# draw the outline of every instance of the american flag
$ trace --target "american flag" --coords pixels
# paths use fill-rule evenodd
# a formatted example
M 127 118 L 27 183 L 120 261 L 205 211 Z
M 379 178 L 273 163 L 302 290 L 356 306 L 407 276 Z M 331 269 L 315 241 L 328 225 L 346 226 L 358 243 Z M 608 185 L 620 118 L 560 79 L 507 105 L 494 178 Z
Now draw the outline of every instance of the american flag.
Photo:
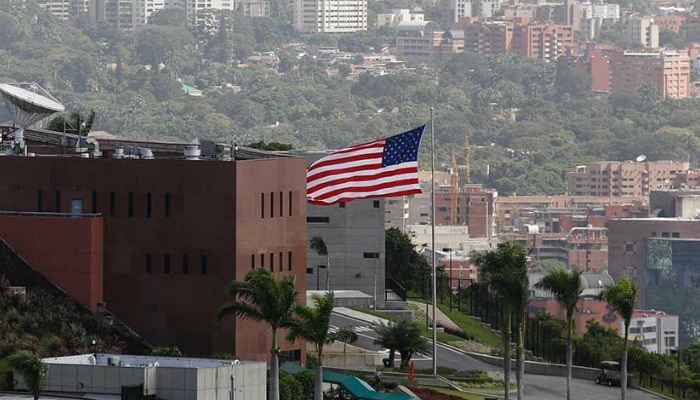
M 357 145 L 332 152 L 313 163 L 307 170 L 307 201 L 312 204 L 325 205 L 348 202 L 352 200 L 377 197 L 393 197 L 421 193 L 418 177 L 418 152 L 425 125 L 388 138 Z

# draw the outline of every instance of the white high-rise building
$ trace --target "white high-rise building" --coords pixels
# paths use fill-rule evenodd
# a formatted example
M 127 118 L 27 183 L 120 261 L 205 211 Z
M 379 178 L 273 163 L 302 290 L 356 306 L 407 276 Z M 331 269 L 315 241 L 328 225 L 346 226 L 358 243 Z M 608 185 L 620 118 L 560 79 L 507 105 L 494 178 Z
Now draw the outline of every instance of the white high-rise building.
M 97 20 L 103 20 L 119 28 L 130 30 L 146 24 L 151 15 L 156 12 L 163 9 L 166 5 L 165 0 L 89 0 L 89 13 L 91 17 Z M 75 1 L 84 1 L 82 0 L 72 0 Z
M 653 17 L 644 16 L 646 17 L 631 17 L 624 22 L 624 30 L 629 45 L 633 47 L 638 47 L 659 48 L 659 25 L 654 22 Z
M 301 33 L 349 33 L 368 29 L 368 0 L 294 0 L 294 20 L 295 26 Z
M 65 20 L 69 19 L 73 19 L 87 12 L 88 6 L 88 0 L 37 0 L 37 4 L 59 19 Z

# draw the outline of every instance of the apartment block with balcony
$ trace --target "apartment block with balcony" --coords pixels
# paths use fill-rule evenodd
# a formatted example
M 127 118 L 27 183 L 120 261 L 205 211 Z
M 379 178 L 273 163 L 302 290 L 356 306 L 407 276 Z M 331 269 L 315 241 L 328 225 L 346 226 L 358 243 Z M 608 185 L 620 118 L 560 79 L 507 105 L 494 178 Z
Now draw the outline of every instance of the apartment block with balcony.
M 690 71 L 690 59 L 688 55 L 671 50 L 654 50 L 638 52 L 623 50 L 619 50 L 612 53 L 611 62 L 611 88 L 613 93 L 636 93 L 642 85 L 650 84 L 657 88 L 660 94 L 665 98 L 684 99 L 689 97 Z
M 569 193 L 576 196 L 608 196 L 612 197 L 625 196 L 641 197 L 649 195 L 650 190 L 673 180 L 677 173 L 689 170 L 689 162 L 659 161 L 644 161 L 640 162 L 626 161 L 622 162 L 616 161 L 599 161 L 586 166 L 578 166 L 575 172 L 568 172 L 566 175 Z
M 659 25 L 655 23 L 654 17 L 642 16 L 634 16 L 623 21 L 623 31 L 629 46 L 635 47 L 652 48 L 659 48 Z
M 483 54 L 495 55 L 496 54 L 511 54 L 512 48 L 514 25 L 509 22 L 489 22 L 487 23 L 474 23 L 465 27 L 465 50 Z
M 483 54 L 518 54 L 524 57 L 535 58 L 550 62 L 555 61 L 573 45 L 573 26 L 546 24 L 523 24 L 511 22 L 500 21 L 485 23 L 474 23 L 465 28 L 465 49 Z
M 450 58 L 455 54 L 464 51 L 464 31 L 442 31 L 438 23 L 431 21 L 404 21 L 399 24 L 397 28 L 396 45 L 395 49 L 398 56 L 412 61 L 429 63 L 434 62 L 444 61 Z
M 294 0 L 294 24 L 296 29 L 303 33 L 351 33 L 368 29 L 368 0 Z

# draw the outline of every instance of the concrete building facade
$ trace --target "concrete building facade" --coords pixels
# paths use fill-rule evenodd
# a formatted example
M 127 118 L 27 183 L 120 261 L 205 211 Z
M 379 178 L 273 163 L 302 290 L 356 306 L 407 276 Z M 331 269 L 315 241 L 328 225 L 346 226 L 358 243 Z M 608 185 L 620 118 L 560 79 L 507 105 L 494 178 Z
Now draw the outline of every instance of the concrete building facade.
M 377 22 L 376 26 L 379 27 L 383 26 L 396 27 L 403 21 L 424 21 L 424 14 L 422 10 L 397 9 L 393 9 L 392 13 L 386 14 L 377 14 Z
M 478 22 L 467 26 L 465 30 L 465 49 L 484 54 L 518 54 L 524 57 L 540 59 L 549 62 L 554 62 L 569 49 L 573 46 L 573 26 L 549 24 L 524 24 L 509 22 L 482 23 Z
M 447 60 L 464 49 L 464 31 L 459 30 L 451 31 L 445 31 L 441 30 L 440 25 L 432 21 L 405 21 L 400 23 L 397 27 L 396 45 L 395 49 L 398 56 L 412 61 L 429 63 Z
M 233 398 L 243 400 L 258 400 L 266 397 L 266 364 L 262 362 L 241 362 L 237 360 L 225 360 L 98 354 L 86 354 L 82 355 L 48 358 L 43 360 L 47 367 L 47 373 L 43 390 L 48 392 L 72 394 L 78 392 L 94 395 L 120 396 L 124 394 L 124 387 L 136 390 L 136 394 L 143 396 L 152 396 L 163 399 L 198 400 L 229 400 Z M 17 375 L 18 381 L 17 388 L 24 389 L 25 386 L 21 376 Z
M 654 17 L 648 17 L 634 16 L 625 20 L 623 24 L 623 31 L 626 36 L 626 40 L 631 47 L 636 48 L 642 47 L 649 48 L 659 48 L 659 26 L 654 21 Z
M 650 191 L 660 185 L 664 185 L 675 179 L 677 173 L 686 172 L 689 168 L 689 162 L 651 161 L 646 160 L 640 162 L 626 161 L 622 162 L 616 161 L 599 161 L 586 166 L 578 166 L 575 171 L 566 173 L 569 193 L 576 196 L 643 197 L 649 195 Z
M 631 346 L 638 346 L 644 348 L 647 352 L 670 355 L 674 353 L 678 348 L 678 331 L 679 325 L 678 316 L 674 315 L 669 315 L 662 311 L 650 310 L 635 310 L 630 323 L 628 342 Z M 624 338 L 624 324 L 621 325 L 620 333 Z
M 383 308 L 385 301 L 385 203 L 386 199 L 376 199 L 356 200 L 351 202 L 325 206 L 306 204 L 307 240 L 307 261 L 306 278 L 309 289 L 322 290 L 358 290 L 376 299 L 376 308 Z M 323 238 L 328 250 L 328 257 L 318 254 L 309 247 L 310 240 L 315 237 Z M 328 153 L 325 152 L 292 152 L 296 154 L 305 155 L 309 165 Z M 330 268 L 327 267 L 330 258 Z M 397 196 L 396 200 L 403 199 Z

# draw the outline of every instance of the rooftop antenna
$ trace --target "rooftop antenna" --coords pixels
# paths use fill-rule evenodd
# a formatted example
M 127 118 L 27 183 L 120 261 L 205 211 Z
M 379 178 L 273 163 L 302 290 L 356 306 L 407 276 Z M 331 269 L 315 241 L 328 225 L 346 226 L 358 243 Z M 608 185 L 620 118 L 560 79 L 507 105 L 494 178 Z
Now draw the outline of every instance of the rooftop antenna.
M 3 99 L 7 108 L 12 115 L 15 128 L 11 145 L 11 153 L 17 155 L 27 155 L 27 151 L 24 139 L 24 130 L 34 124 L 57 112 L 63 112 L 66 108 L 44 89 L 36 83 L 25 83 L 5 84 L 0 84 L 0 95 Z

